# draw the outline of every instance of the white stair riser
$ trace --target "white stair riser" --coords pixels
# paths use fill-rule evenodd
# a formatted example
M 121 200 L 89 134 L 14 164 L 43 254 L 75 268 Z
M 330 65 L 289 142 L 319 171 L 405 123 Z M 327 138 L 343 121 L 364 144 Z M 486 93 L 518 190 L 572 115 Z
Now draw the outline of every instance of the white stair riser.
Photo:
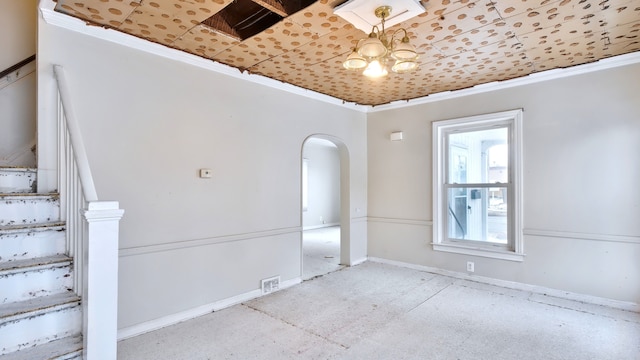
M 58 197 L 42 196 L 33 197 L 29 196 L 18 196 L 12 197 L 9 196 L 0 198 L 0 225 L 31 224 L 56 221 L 60 220 L 60 204 Z
M 62 266 L 56 265 L 55 266 L 49 265 L 38 270 L 26 269 L 26 271 L 7 274 L 0 273 L 0 304 L 26 300 L 39 296 L 44 296 L 69 291 L 73 285 L 73 279 L 71 265 Z
M 36 316 L 29 316 L 16 320 L 4 323 L 0 323 L 0 355 L 2 355 L 41 344 L 60 338 L 79 334 L 79 329 L 81 329 L 81 306 L 77 305 L 72 307 L 46 313 Z
M 29 230 L 4 234 L 0 233 L 0 262 L 11 261 L 62 254 L 65 252 L 65 232 L 63 227 L 57 227 L 45 230 Z
M 6 169 L 0 169 L 0 193 L 29 193 L 35 191 L 34 186 L 35 188 L 36 173 L 34 169 L 13 169 L 10 168 Z

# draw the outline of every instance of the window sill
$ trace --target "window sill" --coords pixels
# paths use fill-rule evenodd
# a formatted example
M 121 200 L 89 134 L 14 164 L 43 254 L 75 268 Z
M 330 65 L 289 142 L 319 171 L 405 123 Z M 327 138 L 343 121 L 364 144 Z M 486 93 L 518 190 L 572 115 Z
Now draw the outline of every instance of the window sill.
M 450 244 L 432 243 L 434 251 L 440 251 L 468 255 L 491 258 L 512 261 L 520 262 L 524 261 L 525 254 L 508 251 L 498 251 L 491 249 L 484 248 Z

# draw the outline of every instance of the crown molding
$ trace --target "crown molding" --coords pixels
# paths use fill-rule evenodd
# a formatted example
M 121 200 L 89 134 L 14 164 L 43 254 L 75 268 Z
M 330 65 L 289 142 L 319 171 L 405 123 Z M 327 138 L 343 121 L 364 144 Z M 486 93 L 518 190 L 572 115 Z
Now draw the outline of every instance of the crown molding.
M 548 70 L 513 79 L 477 85 L 473 87 L 460 90 L 442 92 L 415 99 L 397 101 L 387 104 L 373 106 L 367 105 L 360 105 L 259 75 L 247 73 L 226 65 L 175 49 L 171 48 L 111 29 L 98 26 L 92 26 L 81 20 L 55 11 L 55 2 L 51 0 L 40 0 L 39 8 L 43 18 L 48 24 L 132 48 L 149 53 L 185 63 L 232 77 L 313 99 L 365 113 L 370 113 L 408 107 L 418 105 L 478 94 L 546 81 L 640 63 L 640 52 L 631 53 L 600 60 L 595 62 L 566 68 Z
M 347 102 L 337 98 L 259 75 L 241 71 L 236 68 L 162 45 L 108 28 L 94 25 L 89 25 L 82 20 L 54 11 L 55 2 L 51 0 L 41 0 L 39 6 L 42 17 L 47 24 L 62 28 L 138 50 L 195 66 L 239 79 L 259 84 L 294 94 L 359 111 L 366 112 L 366 106 Z
M 503 81 L 498 81 L 477 85 L 473 87 L 460 90 L 442 92 L 433 94 L 420 98 L 403 101 L 398 101 L 391 103 L 370 107 L 367 112 L 376 112 L 386 110 L 402 108 L 472 95 L 478 94 L 547 81 L 609 69 L 629 65 L 640 63 L 640 51 L 626 54 L 604 59 L 590 63 L 564 68 L 558 68 L 530 74 L 526 76 Z

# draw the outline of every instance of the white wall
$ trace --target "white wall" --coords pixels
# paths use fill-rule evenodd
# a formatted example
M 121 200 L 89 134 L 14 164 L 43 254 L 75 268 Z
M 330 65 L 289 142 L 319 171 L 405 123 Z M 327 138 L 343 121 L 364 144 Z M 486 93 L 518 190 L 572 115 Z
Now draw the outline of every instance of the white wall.
M 466 256 L 431 251 L 431 121 L 524 107 L 525 237 L 526 260 L 522 263 L 476 258 L 476 274 L 627 301 L 640 302 L 640 222 L 636 221 L 640 201 L 638 157 L 640 153 L 640 105 L 635 99 L 640 90 L 638 65 L 440 102 L 366 114 L 236 79 L 39 22 L 38 115 L 39 136 L 50 137 L 54 128 L 55 90 L 51 66 L 58 63 L 65 68 L 99 196 L 105 200 L 118 200 L 126 212 L 121 224 L 119 291 L 119 328 L 127 328 L 257 290 L 260 279 L 281 274 L 283 282 L 300 278 L 301 211 L 300 182 L 301 149 L 304 139 L 313 134 L 326 134 L 341 140 L 347 146 L 349 175 L 348 228 L 350 242 L 347 254 L 354 263 L 367 255 L 464 272 Z M 55 173 L 55 147 L 45 141 L 47 152 L 39 157 L 39 165 L 45 173 Z M 198 179 L 198 168 L 213 168 L 213 179 Z M 404 130 L 405 141 L 389 142 L 389 132 Z M 39 185 L 43 192 L 57 187 L 53 176 Z
M 640 93 L 640 64 L 619 68 L 410 107 L 372 113 L 368 117 L 369 221 L 369 256 L 464 272 L 467 259 L 474 261 L 476 275 L 543 286 L 573 292 L 640 303 L 640 186 L 640 103 L 637 98 Z M 524 246 L 526 257 L 522 263 L 432 251 L 432 157 L 431 121 L 509 110 L 524 108 Z M 405 141 L 389 142 L 389 132 L 404 131 Z
M 366 143 L 366 117 L 363 113 L 248 82 L 53 26 L 41 21 L 39 33 L 39 127 L 50 130 L 54 125 L 55 89 L 51 67 L 55 63 L 64 67 L 76 116 L 79 122 L 99 197 L 105 200 L 118 200 L 125 213 L 120 225 L 119 329 L 129 329 L 191 309 L 259 290 L 261 279 L 280 274 L 282 282 L 299 279 L 301 275 L 301 151 L 304 140 L 312 134 L 326 134 L 339 139 L 347 147 L 349 156 L 350 208 L 366 209 L 367 196 Z M 366 258 L 366 211 L 348 217 L 355 219 L 349 230 L 351 260 L 355 262 Z M 197 175 L 200 167 L 214 170 L 212 179 L 200 179 Z M 43 169 L 53 169 L 52 160 L 41 159 Z M 45 186 L 56 188 L 51 179 Z
M 307 210 L 303 212 L 303 228 L 314 228 L 339 224 L 340 220 L 340 160 L 338 148 L 327 140 L 317 140 L 312 138 L 305 142 L 303 150 L 303 157 L 307 159 L 308 169 L 308 206 Z
M 0 0 L 0 45 L 2 45 L 2 51 L 0 51 L 0 71 L 10 67 L 34 54 L 35 54 L 36 42 L 37 0 Z
M 12 166 L 35 167 L 35 156 L 31 149 L 35 143 L 36 131 L 36 76 L 33 72 L 5 86 L 0 86 L 0 150 L 0 166 Z M 0 0 L 0 48 L 0 72 L 36 54 L 36 18 L 37 11 L 36 0 Z

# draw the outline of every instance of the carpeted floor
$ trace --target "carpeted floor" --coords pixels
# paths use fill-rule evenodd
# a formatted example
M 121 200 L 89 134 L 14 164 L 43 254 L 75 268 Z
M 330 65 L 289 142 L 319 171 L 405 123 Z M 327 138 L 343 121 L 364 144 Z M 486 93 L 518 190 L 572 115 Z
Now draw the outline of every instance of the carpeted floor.
M 182 323 L 119 342 L 118 359 L 187 359 L 191 360 L 218 359 L 513 359 L 521 360 L 570 359 L 621 359 L 640 360 L 640 314 L 621 310 L 488 285 L 380 263 L 367 262 L 358 266 L 342 269 L 275 293 Z

